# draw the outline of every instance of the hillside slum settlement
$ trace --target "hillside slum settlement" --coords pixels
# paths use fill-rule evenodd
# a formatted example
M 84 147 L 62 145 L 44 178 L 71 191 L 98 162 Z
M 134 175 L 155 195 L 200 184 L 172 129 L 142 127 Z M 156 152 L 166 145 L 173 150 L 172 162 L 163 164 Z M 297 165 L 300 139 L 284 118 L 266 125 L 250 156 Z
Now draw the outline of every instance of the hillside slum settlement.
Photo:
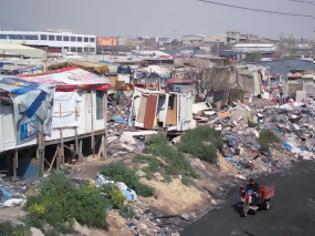
M 145 141 L 155 134 L 165 134 L 175 144 L 186 131 L 202 126 L 211 127 L 222 134 L 223 142 L 222 148 L 218 150 L 220 166 L 228 166 L 224 177 L 233 175 L 241 179 L 264 172 L 271 172 L 288 165 L 292 160 L 305 159 L 314 159 L 315 130 L 314 71 L 304 71 L 296 68 L 280 78 L 272 73 L 269 67 L 250 64 L 236 64 L 226 65 L 220 61 L 216 64 L 212 61 L 200 69 L 191 59 L 189 65 L 177 64 L 173 59 L 138 58 L 134 60 L 92 61 L 87 59 L 79 61 L 71 59 L 49 62 L 40 72 L 35 64 L 27 67 L 5 66 L 0 77 L 0 160 L 1 185 L 13 190 L 14 183 L 9 182 L 14 179 L 20 183 L 36 181 L 43 175 L 66 166 L 75 166 L 87 161 L 88 157 L 112 160 L 132 157 L 143 152 L 145 148 Z M 139 219 L 128 221 L 128 229 L 134 234 L 140 233 L 166 235 L 177 232 L 179 225 L 188 222 L 198 216 L 169 209 L 175 216 L 167 218 L 159 217 L 157 212 L 149 209 L 151 204 L 164 205 L 160 202 L 148 202 L 142 199 L 134 207 Z M 259 138 L 263 130 L 270 130 L 280 141 L 270 149 L 262 150 Z M 215 202 L 218 198 L 206 183 L 199 183 L 195 196 L 203 196 L 206 191 L 208 204 Z M 137 199 L 136 192 L 129 189 L 126 184 L 120 183 L 120 189 L 131 202 Z M 205 172 L 206 166 L 200 161 L 193 163 L 194 168 Z M 97 184 L 110 181 L 104 176 L 98 175 Z M 196 198 L 196 202 L 204 197 Z M 92 172 L 95 178 L 97 173 Z M 219 182 L 223 180 L 212 180 Z

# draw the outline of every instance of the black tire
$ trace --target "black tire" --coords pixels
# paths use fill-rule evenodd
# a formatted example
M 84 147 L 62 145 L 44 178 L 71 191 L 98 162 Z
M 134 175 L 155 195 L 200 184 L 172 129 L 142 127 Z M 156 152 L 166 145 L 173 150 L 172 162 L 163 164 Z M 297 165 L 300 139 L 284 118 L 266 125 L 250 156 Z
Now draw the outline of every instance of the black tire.
M 265 200 L 264 205 L 264 209 L 268 211 L 269 209 L 270 211 L 270 200 Z

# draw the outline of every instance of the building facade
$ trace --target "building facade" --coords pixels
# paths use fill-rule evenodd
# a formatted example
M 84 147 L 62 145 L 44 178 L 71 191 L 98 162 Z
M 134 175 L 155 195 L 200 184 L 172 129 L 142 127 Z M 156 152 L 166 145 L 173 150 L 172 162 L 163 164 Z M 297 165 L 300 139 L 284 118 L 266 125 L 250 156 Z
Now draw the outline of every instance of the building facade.
M 38 48 L 46 50 L 49 53 L 78 52 L 76 53 L 89 53 L 94 54 L 96 51 L 96 35 L 79 34 L 75 34 L 71 32 L 45 31 L 0 31 L 0 42 L 7 42 L 21 44 Z

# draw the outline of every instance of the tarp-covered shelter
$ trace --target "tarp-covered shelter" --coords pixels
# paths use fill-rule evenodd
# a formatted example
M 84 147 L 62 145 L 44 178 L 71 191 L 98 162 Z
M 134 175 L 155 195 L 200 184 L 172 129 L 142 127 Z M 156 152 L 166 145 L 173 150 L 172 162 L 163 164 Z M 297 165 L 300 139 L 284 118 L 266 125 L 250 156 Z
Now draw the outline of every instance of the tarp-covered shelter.
M 79 158 L 83 156 L 83 149 L 89 148 L 89 153 L 96 153 L 96 147 L 99 147 L 99 155 L 106 155 L 107 111 L 107 91 L 110 87 L 110 82 L 105 78 L 75 67 L 71 67 L 36 75 L 19 75 L 19 78 L 6 77 L 1 81 L 6 83 L 1 87 L 1 104 L 0 114 L 2 114 L 2 124 L 0 135 L 6 139 L 0 138 L 0 154 L 9 157 L 13 156 L 6 153 L 13 151 L 19 156 L 27 155 L 28 160 L 34 160 L 34 150 L 36 150 L 36 155 L 38 162 L 37 167 L 32 168 L 32 177 L 36 173 L 51 169 L 71 160 L 75 156 Z M 42 132 L 38 135 L 36 120 L 43 121 L 46 116 L 50 118 L 50 126 L 44 126 L 45 136 Z M 13 107 L 16 114 L 19 114 L 17 121 L 17 125 L 14 125 L 13 118 Z M 26 123 L 16 135 L 14 132 L 16 126 L 21 126 L 20 124 Z M 27 137 L 23 143 L 16 142 L 15 139 L 19 140 L 22 137 Z M 9 96 L 12 98 L 13 106 L 7 98 Z M 13 141 L 8 143 L 8 137 L 12 137 Z M 26 125 L 30 125 L 30 129 L 24 130 Z M 28 117 L 36 117 L 28 122 Z M 4 101 L 8 106 L 3 108 Z M 49 88 L 52 90 L 50 93 L 46 90 Z M 14 106 L 14 101 L 18 101 L 16 106 Z M 64 155 L 67 150 L 70 154 Z M 32 123 L 36 123 L 32 129 Z M 18 86 L 18 90 L 13 86 Z M 23 148 L 23 152 L 18 151 Z M 29 163 L 26 169 L 29 169 Z
M 18 44 L 10 43 L 0 43 L 0 54 L 1 56 L 10 57 L 14 57 L 33 58 L 44 59 L 46 56 L 46 52 L 40 49 L 30 47 Z
M 54 85 L 42 84 L 26 81 L 16 77 L 8 76 L 0 76 L 0 151 L 16 147 L 16 145 L 21 144 L 36 138 L 40 131 L 41 125 L 45 134 L 50 135 L 51 131 L 53 101 L 54 93 Z

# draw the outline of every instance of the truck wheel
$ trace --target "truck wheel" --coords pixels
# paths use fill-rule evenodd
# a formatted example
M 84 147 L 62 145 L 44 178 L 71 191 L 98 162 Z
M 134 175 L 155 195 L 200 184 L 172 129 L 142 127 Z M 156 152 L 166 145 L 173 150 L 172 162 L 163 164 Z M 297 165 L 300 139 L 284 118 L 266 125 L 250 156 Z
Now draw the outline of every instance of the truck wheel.
M 266 200 L 264 203 L 264 208 L 265 210 L 269 210 L 270 208 L 270 200 Z

